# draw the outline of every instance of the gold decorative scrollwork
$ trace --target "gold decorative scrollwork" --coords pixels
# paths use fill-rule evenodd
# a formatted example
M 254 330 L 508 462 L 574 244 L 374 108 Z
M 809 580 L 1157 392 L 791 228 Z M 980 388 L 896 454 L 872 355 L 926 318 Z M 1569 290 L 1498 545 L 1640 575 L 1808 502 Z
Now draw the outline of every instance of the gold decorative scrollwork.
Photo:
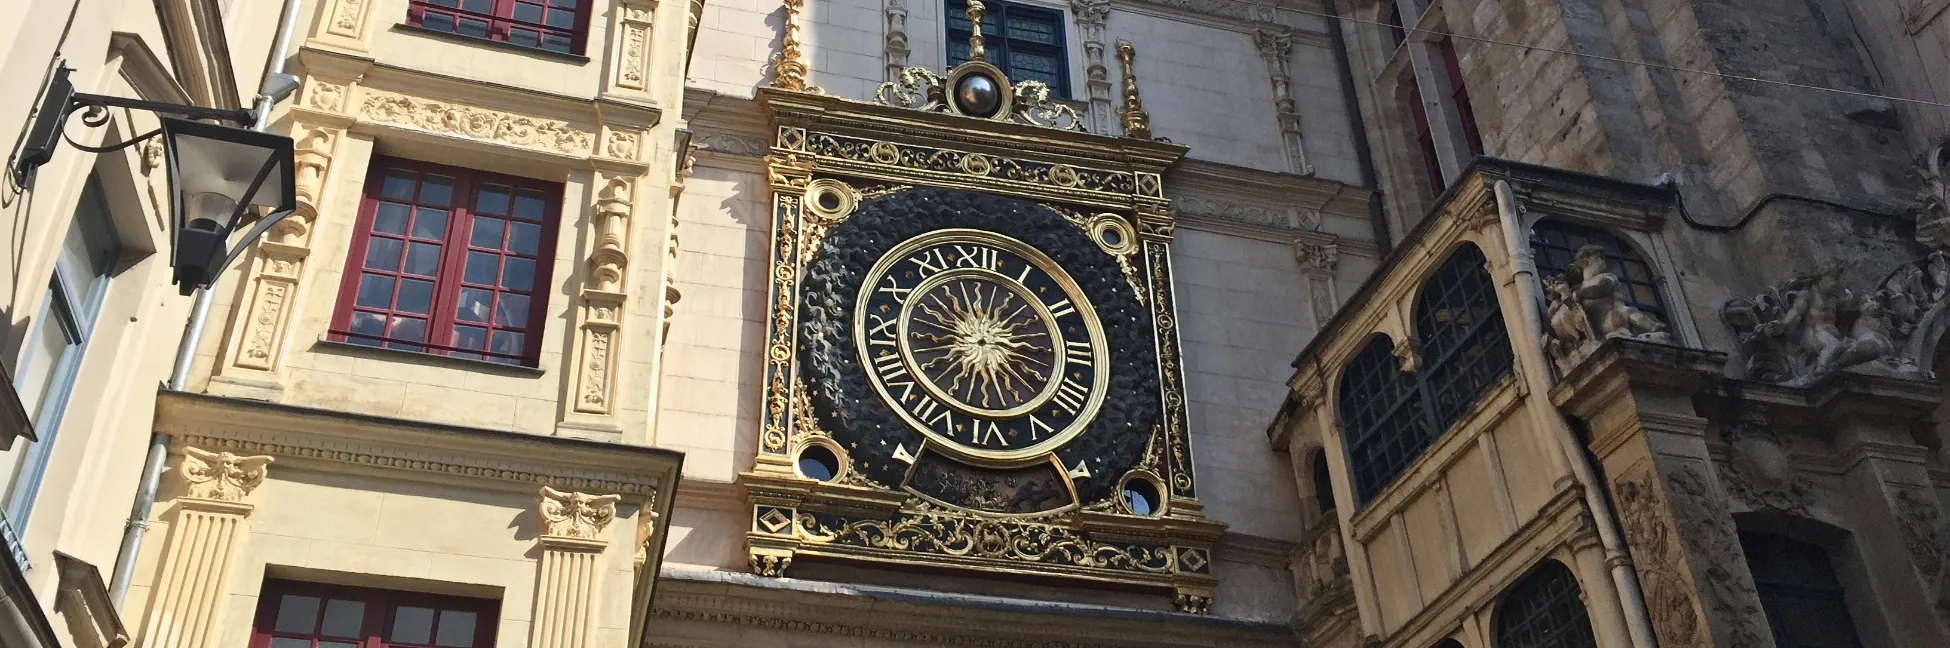
M 858 519 L 834 514 L 800 512 L 797 528 L 804 538 L 813 542 L 970 558 L 976 558 L 1155 574 L 1172 574 L 1178 568 L 1172 547 L 1095 541 L 1074 530 L 1051 525 L 940 514 L 901 514 L 890 520 Z
M 1024 183 L 1049 185 L 1090 192 L 1125 195 L 1150 195 L 1140 188 L 1139 174 L 1010 158 L 950 149 L 911 145 L 828 133 L 806 134 L 805 151 L 813 156 L 905 170 L 983 177 Z M 1144 174 L 1143 183 L 1155 189 L 1156 174 Z M 1066 180 L 1074 174 L 1074 181 L 1063 185 L 1052 179 L 1052 173 Z M 964 160 L 976 156 L 982 157 L 983 162 L 973 163 Z
M 1104 213 L 1087 216 L 1066 207 L 1046 203 L 1045 206 L 1061 215 L 1080 230 L 1103 250 L 1115 258 L 1131 289 L 1140 303 L 1146 302 L 1147 298 L 1134 266 L 1130 263 L 1130 258 L 1138 249 L 1138 240 L 1126 220 L 1116 214 Z
M 1039 81 L 1023 81 L 1012 84 L 1013 99 L 1008 110 L 1000 112 L 994 119 L 1041 127 L 1080 132 L 1085 130 L 1080 114 L 1072 107 L 1052 99 L 1052 92 L 1048 85 Z M 952 112 L 946 97 L 947 79 L 924 67 L 910 67 L 902 70 L 894 80 L 884 82 L 877 87 L 873 99 L 876 104 L 932 112 Z

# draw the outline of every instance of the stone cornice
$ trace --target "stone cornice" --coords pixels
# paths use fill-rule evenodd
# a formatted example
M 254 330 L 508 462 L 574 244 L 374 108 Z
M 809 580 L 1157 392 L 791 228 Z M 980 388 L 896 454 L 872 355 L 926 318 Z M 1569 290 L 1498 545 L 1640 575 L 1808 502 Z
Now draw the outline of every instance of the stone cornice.
M 1272 538 L 1228 532 L 1223 534 L 1214 551 L 1215 559 L 1227 561 L 1241 562 L 1261 566 L 1285 569 L 1290 561 L 1296 546 L 1294 542 Z
M 619 493 L 635 504 L 654 499 L 658 511 L 668 511 L 670 494 L 676 486 L 683 454 L 665 449 L 454 426 L 214 396 L 163 391 L 157 397 L 156 431 L 175 447 L 194 446 L 203 449 L 275 456 L 282 471 L 303 469 L 339 473 L 377 471 L 400 478 L 441 482 L 462 482 L 473 486 L 532 494 L 537 483 L 590 492 Z
M 1287 626 L 1141 609 L 950 593 L 881 586 L 764 578 L 742 573 L 696 570 L 663 571 L 654 612 L 660 626 L 687 635 L 698 630 L 673 627 L 685 623 L 738 626 L 750 645 L 771 645 L 755 633 L 771 632 L 864 638 L 913 645 L 1003 648 L 1145 648 L 1219 646 L 1247 648 L 1287 646 L 1291 641 Z

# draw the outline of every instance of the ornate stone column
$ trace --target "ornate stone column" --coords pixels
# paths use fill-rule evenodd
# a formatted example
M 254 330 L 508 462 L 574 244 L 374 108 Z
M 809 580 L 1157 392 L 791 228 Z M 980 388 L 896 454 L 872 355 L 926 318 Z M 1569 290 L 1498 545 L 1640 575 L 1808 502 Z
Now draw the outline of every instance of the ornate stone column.
M 628 295 L 629 238 L 634 205 L 638 200 L 635 170 L 600 169 L 593 175 L 597 187 L 592 222 L 594 246 L 587 259 L 589 275 L 580 295 L 579 325 L 567 395 L 573 400 L 561 427 L 618 433 L 622 432 L 615 422 L 617 364 L 620 360 L 621 332 Z M 612 151 L 635 156 L 634 143 L 628 151 Z
M 1305 279 L 1309 302 L 1317 327 L 1324 328 L 1332 318 L 1339 305 L 1339 301 L 1334 281 L 1337 272 L 1339 248 L 1335 242 L 1319 243 L 1301 239 L 1294 242 L 1295 255 Z
M 1260 54 L 1267 65 L 1285 152 L 1289 162 L 1289 171 L 1301 175 L 1314 175 L 1314 169 L 1308 160 L 1300 126 L 1300 120 L 1291 91 L 1291 76 L 1292 32 L 1285 30 L 1273 31 L 1259 29 L 1254 31 L 1254 40 Z
M 901 71 L 907 67 L 910 52 L 906 30 L 906 25 L 908 12 L 905 0 L 886 0 L 884 11 L 886 26 L 885 41 L 886 81 L 897 81 Z
M 608 544 L 605 531 L 615 516 L 615 506 L 621 495 L 593 495 L 577 492 L 561 492 L 543 485 L 538 508 L 542 527 L 538 542 L 540 556 L 529 647 L 534 648 L 588 648 L 594 644 L 596 604 L 602 571 L 600 559 Z
M 1086 85 L 1088 100 L 1088 122 L 1090 132 L 1107 135 L 1112 133 L 1111 122 L 1113 113 L 1111 87 L 1104 56 L 1105 44 L 1104 39 L 1110 5 L 1110 0 L 1071 0 L 1073 19 L 1081 33 L 1086 57 Z
M 187 493 L 177 498 L 177 514 L 172 524 L 141 633 L 144 648 L 203 648 L 213 644 L 233 559 L 242 541 L 244 521 L 255 507 L 244 500 L 266 477 L 270 456 L 242 457 L 229 452 L 211 452 L 187 446 L 175 473 L 186 483 Z

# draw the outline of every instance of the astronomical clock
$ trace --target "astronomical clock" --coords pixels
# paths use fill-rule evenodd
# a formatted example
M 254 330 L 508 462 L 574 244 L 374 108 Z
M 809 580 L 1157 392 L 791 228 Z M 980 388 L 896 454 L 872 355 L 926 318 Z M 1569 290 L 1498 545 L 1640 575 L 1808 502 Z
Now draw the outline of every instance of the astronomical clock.
M 882 86 L 871 104 L 829 96 L 812 89 L 764 89 L 760 94 L 777 127 L 767 164 L 774 205 L 765 374 L 756 466 L 742 477 L 753 509 L 747 547 L 753 572 L 779 577 L 796 564 L 824 561 L 1062 580 L 1169 594 L 1184 611 L 1204 612 L 1212 595 L 1211 548 L 1223 527 L 1202 518 L 1186 425 L 1168 246 L 1174 219 L 1160 176 L 1185 149 L 1148 138 L 1084 133 L 1079 115 L 1037 82 L 1014 83 L 978 56 L 942 77 L 919 67 Z M 1126 44 L 1119 44 L 1125 71 L 1125 133 L 1146 135 Z

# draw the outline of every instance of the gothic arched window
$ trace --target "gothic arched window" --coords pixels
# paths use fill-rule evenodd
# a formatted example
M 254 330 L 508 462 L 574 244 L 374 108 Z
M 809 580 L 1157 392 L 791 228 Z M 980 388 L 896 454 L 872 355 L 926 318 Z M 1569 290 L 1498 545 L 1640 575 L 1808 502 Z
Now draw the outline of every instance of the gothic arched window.
M 1670 325 L 1668 311 L 1658 286 L 1658 279 L 1653 267 L 1625 240 L 1601 229 L 1553 220 L 1543 220 L 1532 227 L 1531 246 L 1540 278 L 1561 275 L 1581 248 L 1594 244 L 1603 250 L 1607 267 L 1627 288 L 1628 304 Z
M 1338 391 L 1338 412 L 1345 439 L 1350 481 L 1354 488 L 1357 502 L 1365 502 L 1391 481 L 1433 441 L 1436 435 L 1430 424 L 1421 390 L 1414 375 L 1401 372 L 1393 343 L 1385 336 L 1377 334 L 1347 365 L 1340 379 Z
M 1465 244 L 1454 251 L 1423 285 L 1414 310 L 1414 324 L 1423 368 L 1421 372 L 1435 419 L 1433 427 L 1439 431 L 1445 430 L 1471 408 L 1483 392 L 1511 371 L 1513 355 L 1484 255 L 1475 245 Z
M 1553 560 L 1546 560 L 1510 588 L 1498 606 L 1492 643 L 1497 648 L 1595 648 L 1596 642 L 1576 579 L 1564 565 Z
M 1821 547 L 1782 536 L 1762 533 L 1742 532 L 1739 537 L 1764 612 L 1777 646 L 1798 648 L 1860 648 L 1860 642 L 1846 604 L 1843 590 L 1827 554 Z

